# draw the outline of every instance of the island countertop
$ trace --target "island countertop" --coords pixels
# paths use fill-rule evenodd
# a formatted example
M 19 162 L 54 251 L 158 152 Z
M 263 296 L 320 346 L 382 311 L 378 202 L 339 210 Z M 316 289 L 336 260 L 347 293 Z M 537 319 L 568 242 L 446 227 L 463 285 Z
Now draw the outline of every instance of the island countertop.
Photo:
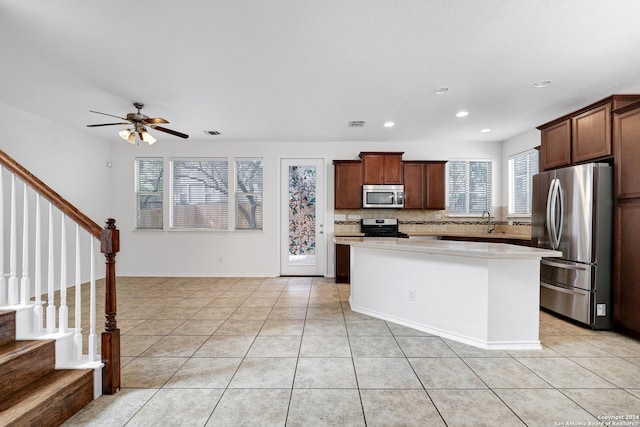
M 561 257 L 563 252 L 524 246 L 501 243 L 454 241 L 431 239 L 421 239 L 367 238 L 360 241 L 349 241 L 348 244 L 357 247 L 398 251 L 460 256 L 477 258 L 498 259 L 513 259 L 555 257 Z

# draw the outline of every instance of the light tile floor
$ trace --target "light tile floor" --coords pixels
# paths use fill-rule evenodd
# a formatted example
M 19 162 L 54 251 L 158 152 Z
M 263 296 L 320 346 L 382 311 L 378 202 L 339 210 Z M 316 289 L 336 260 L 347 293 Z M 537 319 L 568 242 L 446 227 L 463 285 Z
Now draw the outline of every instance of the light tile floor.
M 113 396 L 102 396 L 66 422 L 64 426 L 161 426 L 519 426 L 595 425 L 608 416 L 628 416 L 629 425 L 639 426 L 640 402 L 640 342 L 606 331 L 592 331 L 541 311 L 540 330 L 542 351 L 487 351 L 352 312 L 348 305 L 349 287 L 323 278 L 118 278 L 118 322 L 122 335 L 122 390 Z

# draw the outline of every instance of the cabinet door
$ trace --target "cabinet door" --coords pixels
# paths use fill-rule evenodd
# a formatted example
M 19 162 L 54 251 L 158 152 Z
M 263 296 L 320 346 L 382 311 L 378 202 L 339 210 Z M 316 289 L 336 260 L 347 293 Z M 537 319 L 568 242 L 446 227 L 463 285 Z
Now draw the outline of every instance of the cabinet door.
M 405 202 L 404 209 L 422 209 L 423 205 L 423 185 L 424 180 L 423 175 L 423 162 L 404 162 L 403 167 L 403 177 L 405 196 Z
M 334 199 L 335 209 L 362 209 L 362 161 L 334 161 L 335 173 L 335 190 Z
M 384 156 L 380 154 L 368 154 L 362 157 L 363 173 L 363 184 L 367 185 L 384 184 Z
M 363 184 L 369 185 L 382 184 L 402 184 L 402 153 L 366 152 L 362 152 L 361 156 L 363 163 Z
M 390 155 L 384 155 L 383 160 L 383 184 L 403 184 L 402 155 L 388 154 Z
M 446 162 L 427 162 L 424 166 L 424 183 L 423 208 L 428 209 L 441 210 L 445 209 L 445 168 Z
M 578 163 L 593 160 L 600 158 L 611 156 L 612 152 L 611 137 L 611 104 L 608 103 L 572 118 L 572 154 L 573 162 Z
M 616 198 L 640 198 L 640 179 L 638 174 L 640 170 L 640 107 L 614 116 L 614 152 L 616 176 Z
M 336 283 L 349 283 L 350 279 L 350 245 L 336 244 L 335 249 L 335 279 Z
M 637 257 L 640 252 L 640 211 L 640 200 L 634 201 L 620 201 L 616 207 L 616 219 L 614 277 L 614 324 L 640 333 L 640 264 Z
M 571 120 L 566 120 L 562 122 L 545 129 L 541 129 L 541 158 L 542 162 L 541 167 L 545 170 L 566 166 L 571 164 Z

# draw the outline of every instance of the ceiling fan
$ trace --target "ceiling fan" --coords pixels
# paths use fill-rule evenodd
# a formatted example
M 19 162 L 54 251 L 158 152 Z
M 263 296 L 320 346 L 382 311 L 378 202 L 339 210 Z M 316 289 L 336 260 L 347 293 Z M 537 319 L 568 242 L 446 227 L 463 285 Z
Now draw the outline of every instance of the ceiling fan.
M 147 132 L 146 125 L 150 128 L 177 136 L 181 138 L 187 139 L 189 135 L 157 125 L 169 123 L 167 120 L 158 117 L 151 118 L 139 112 L 145 105 L 135 101 L 133 105 L 138 110 L 137 113 L 128 113 L 125 118 L 105 113 L 90 110 L 90 112 L 104 115 L 124 120 L 124 122 L 110 123 L 87 125 L 87 127 L 95 127 L 127 124 L 133 124 L 133 129 L 125 129 L 119 132 L 120 137 L 132 144 L 136 143 L 136 135 L 138 135 L 139 139 L 151 145 L 156 142 L 155 138 Z

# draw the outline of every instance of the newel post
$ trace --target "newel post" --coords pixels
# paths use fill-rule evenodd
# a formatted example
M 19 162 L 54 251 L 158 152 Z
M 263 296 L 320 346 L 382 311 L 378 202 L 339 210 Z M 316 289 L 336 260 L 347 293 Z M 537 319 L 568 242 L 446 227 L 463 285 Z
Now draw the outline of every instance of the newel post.
M 120 387 L 120 331 L 117 327 L 116 315 L 117 311 L 116 300 L 116 274 L 115 270 L 116 254 L 119 250 L 119 231 L 116 227 L 114 218 L 107 219 L 105 228 L 101 231 L 101 251 L 105 256 L 106 271 L 105 278 L 105 330 L 102 334 L 102 361 L 104 364 L 102 379 L 102 386 L 103 394 L 113 395 Z

